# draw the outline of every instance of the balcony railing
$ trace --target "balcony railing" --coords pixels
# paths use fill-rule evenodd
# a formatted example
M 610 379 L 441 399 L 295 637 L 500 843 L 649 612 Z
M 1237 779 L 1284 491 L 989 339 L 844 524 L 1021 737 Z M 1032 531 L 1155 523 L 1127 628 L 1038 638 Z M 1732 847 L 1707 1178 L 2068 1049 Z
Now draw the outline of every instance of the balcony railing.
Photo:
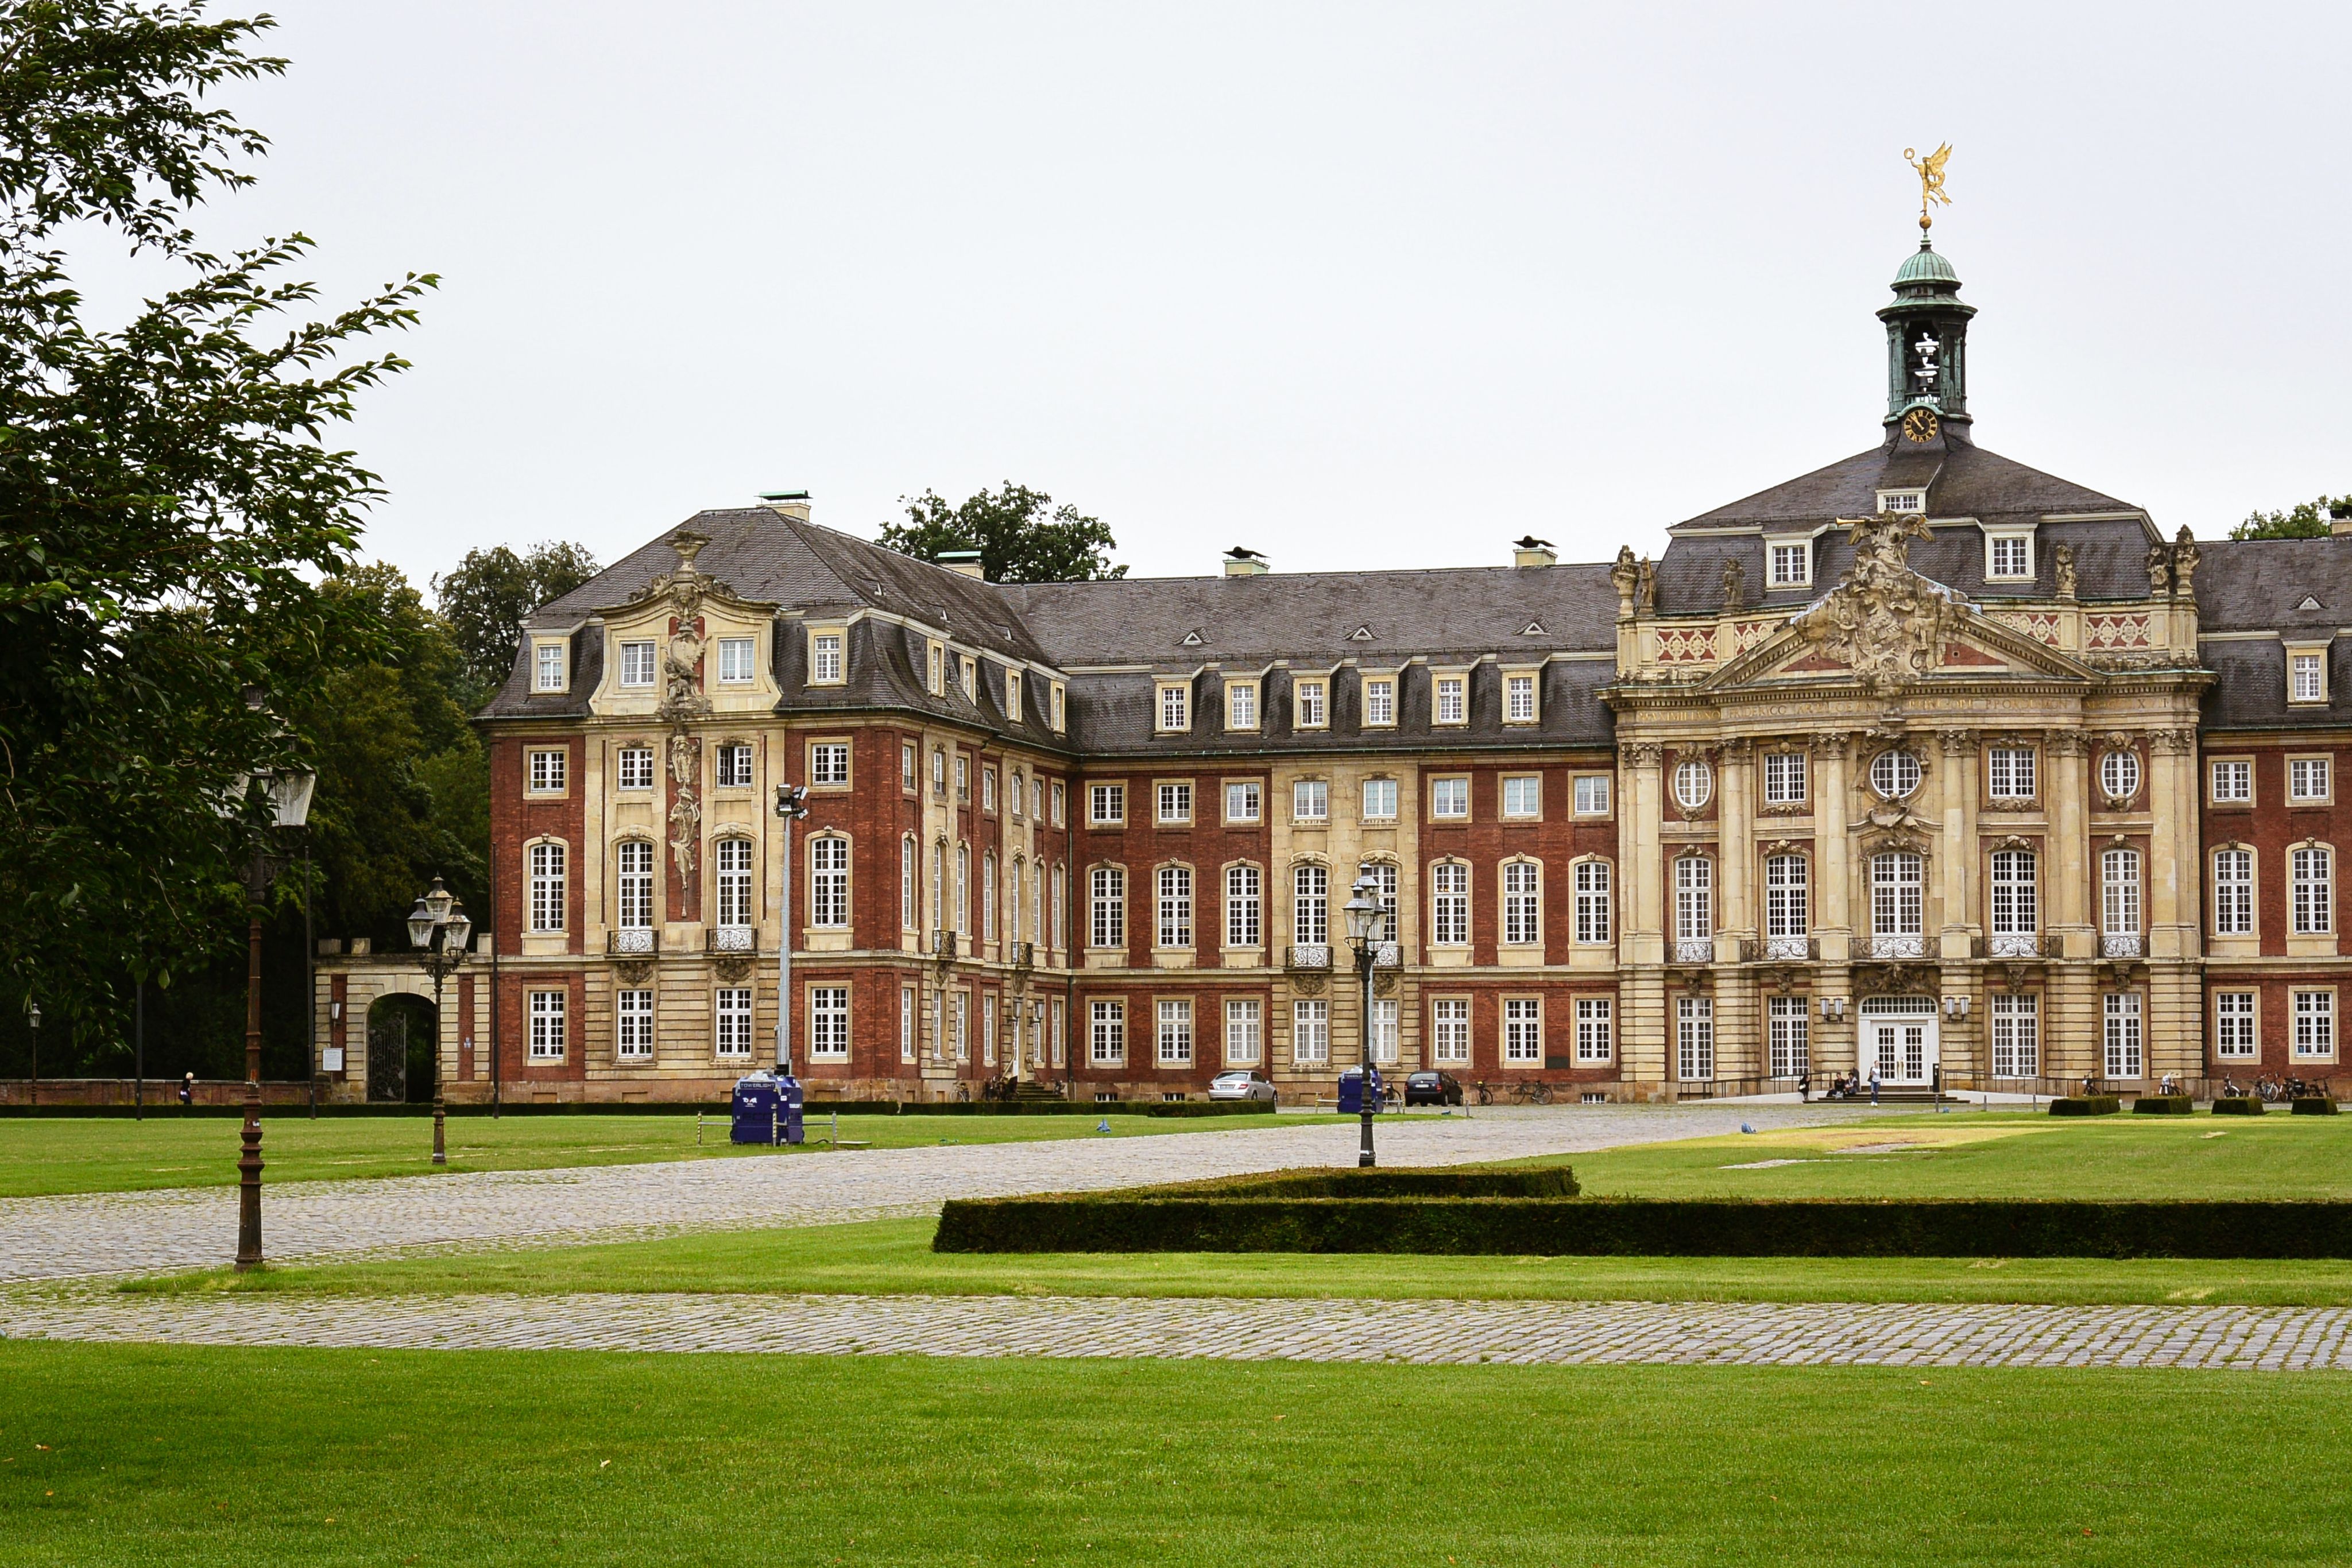
M 2137 958 L 2144 956 L 2144 939 L 2141 933 L 2104 933 L 2101 939 L 2101 956 L 2107 958 Z
M 1805 962 L 1817 960 L 1819 956 L 1818 940 L 1806 936 L 1769 936 L 1761 938 L 1742 939 L 1741 956 L 1743 962 Z
M 1374 945 L 1374 967 L 1396 967 L 1401 966 L 1401 945 L 1393 940 Z
M 1302 944 L 1290 946 L 1286 950 L 1286 967 L 1295 970 L 1328 970 L 1331 967 L 1332 949 L 1328 944 Z
M 1979 940 L 1977 946 L 1979 957 L 2000 958 L 2033 958 L 2057 956 L 2057 941 L 2054 934 L 2037 933 L 1994 933 Z
M 720 925 L 709 928 L 707 935 L 708 952 L 716 953 L 749 953 L 756 950 L 756 928 L 747 925 Z
M 652 927 L 623 927 L 608 929 L 607 949 L 609 954 L 617 955 L 653 954 L 658 949 L 657 933 Z
M 1869 956 L 1875 959 L 1910 959 L 1925 957 L 1925 940 L 1923 936 L 1873 936 L 1870 940 Z
M 1679 964 L 1706 964 L 1713 961 L 1714 945 L 1711 937 L 1702 938 L 1677 938 L 1673 945 L 1673 961 Z

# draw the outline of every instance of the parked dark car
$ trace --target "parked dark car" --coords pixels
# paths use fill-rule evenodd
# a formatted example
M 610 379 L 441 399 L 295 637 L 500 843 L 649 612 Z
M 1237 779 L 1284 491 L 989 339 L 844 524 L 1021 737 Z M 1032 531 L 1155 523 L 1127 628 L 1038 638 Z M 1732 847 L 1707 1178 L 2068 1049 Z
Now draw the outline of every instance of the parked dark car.
M 1460 1105 L 1464 1103 L 1464 1088 L 1460 1081 L 1447 1073 L 1432 1070 L 1410 1073 L 1405 1083 L 1403 1097 L 1406 1106 L 1421 1104 Z

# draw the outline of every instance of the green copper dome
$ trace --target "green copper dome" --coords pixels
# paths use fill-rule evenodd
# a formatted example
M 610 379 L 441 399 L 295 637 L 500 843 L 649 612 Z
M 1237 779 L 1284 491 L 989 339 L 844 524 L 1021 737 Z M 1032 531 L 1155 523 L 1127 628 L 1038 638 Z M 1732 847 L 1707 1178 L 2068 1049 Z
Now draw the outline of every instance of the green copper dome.
M 1949 261 L 1932 249 L 1923 237 L 1921 247 L 1906 260 L 1898 270 L 1890 287 L 1898 288 L 1921 283 L 1943 283 L 1958 287 L 1959 280 Z

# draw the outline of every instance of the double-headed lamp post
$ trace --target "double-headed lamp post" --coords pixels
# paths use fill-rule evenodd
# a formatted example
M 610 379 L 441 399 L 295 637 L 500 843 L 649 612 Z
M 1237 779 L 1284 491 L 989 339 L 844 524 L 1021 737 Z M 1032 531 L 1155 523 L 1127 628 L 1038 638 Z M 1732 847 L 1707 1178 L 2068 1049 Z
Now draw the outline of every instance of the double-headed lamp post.
M 241 1131 L 238 1239 L 235 1268 L 241 1272 L 259 1267 L 263 1262 L 260 1216 L 262 1159 L 261 1098 L 261 961 L 264 900 L 287 856 L 272 851 L 268 826 L 283 831 L 303 828 L 316 784 L 315 773 L 277 772 L 241 781 L 236 800 L 224 805 L 224 814 L 244 815 L 250 831 L 249 857 L 244 874 L 249 898 L 245 1116 Z M 305 1030 L 305 1056 L 313 1049 L 310 1031 Z M 252 693 L 247 701 L 259 707 L 259 693 Z
M 410 941 L 433 978 L 435 1012 L 433 1131 L 432 1165 L 446 1165 L 445 1130 L 446 1103 L 440 1052 L 443 1030 L 442 990 L 445 977 L 463 963 L 472 925 L 460 903 L 445 889 L 442 877 L 436 876 L 428 891 L 419 896 L 405 923 Z
M 1373 973 L 1380 947 L 1373 936 L 1382 911 L 1376 898 L 1377 884 L 1369 873 L 1359 876 L 1351 890 L 1352 895 L 1343 909 L 1360 984 L 1362 1058 L 1360 1072 L 1360 1137 L 1358 1166 L 1375 1166 L 1374 1131 L 1373 1061 L 1375 1031 L 1372 1012 Z

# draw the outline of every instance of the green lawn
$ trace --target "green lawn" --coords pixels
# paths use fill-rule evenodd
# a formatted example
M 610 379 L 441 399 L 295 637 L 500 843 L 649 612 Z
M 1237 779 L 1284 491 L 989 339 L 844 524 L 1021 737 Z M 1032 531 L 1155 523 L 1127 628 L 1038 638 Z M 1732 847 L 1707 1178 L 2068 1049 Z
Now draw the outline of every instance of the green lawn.
M 2342 1563 L 2336 1439 L 2352 1440 L 2352 1387 L 2340 1375 L 1853 1369 L 1400 1367 L 1265 1364 L 258 1350 L 6 1343 L 0 1357 L 0 1564 L 247 1564 L 1098 1563 L 1508 1565 Z
M 2053 1118 L 2045 1113 L 1957 1112 L 1612 1149 L 1566 1157 L 1587 1196 L 1811 1197 L 2352 1198 L 2352 1118 L 2296 1117 L 2275 1113 L 2259 1118 L 2168 1117 Z
M 0 1197 L 235 1184 L 240 1122 L 229 1117 L 180 1117 L 166 1112 L 142 1121 L 113 1118 L 0 1118 Z M 456 1116 L 446 1121 L 448 1170 L 527 1169 L 725 1157 L 801 1157 L 830 1152 L 818 1142 L 830 1124 L 812 1118 L 809 1144 L 797 1150 L 730 1145 L 724 1117 L 708 1116 L 699 1146 L 692 1114 Z M 266 1182 L 432 1175 L 429 1117 L 309 1118 L 291 1111 L 264 1117 Z M 1098 1134 L 1094 1115 L 860 1116 L 841 1117 L 841 1137 L 869 1140 L 877 1148 L 1237 1130 L 1277 1124 L 1273 1114 L 1189 1119 L 1110 1114 L 1110 1134 Z M 1285 1127 L 1339 1119 L 1284 1116 Z
M 431 1255 L 319 1266 L 276 1266 L 243 1276 L 223 1269 L 128 1282 L 118 1288 L 134 1293 L 286 1292 L 333 1294 L 666 1291 L 1266 1297 L 1913 1301 L 2352 1305 L 2352 1260 L 1640 1259 L 1202 1254 L 940 1255 L 929 1249 L 935 1222 L 926 1218 L 804 1228 L 707 1233 L 586 1247 Z

